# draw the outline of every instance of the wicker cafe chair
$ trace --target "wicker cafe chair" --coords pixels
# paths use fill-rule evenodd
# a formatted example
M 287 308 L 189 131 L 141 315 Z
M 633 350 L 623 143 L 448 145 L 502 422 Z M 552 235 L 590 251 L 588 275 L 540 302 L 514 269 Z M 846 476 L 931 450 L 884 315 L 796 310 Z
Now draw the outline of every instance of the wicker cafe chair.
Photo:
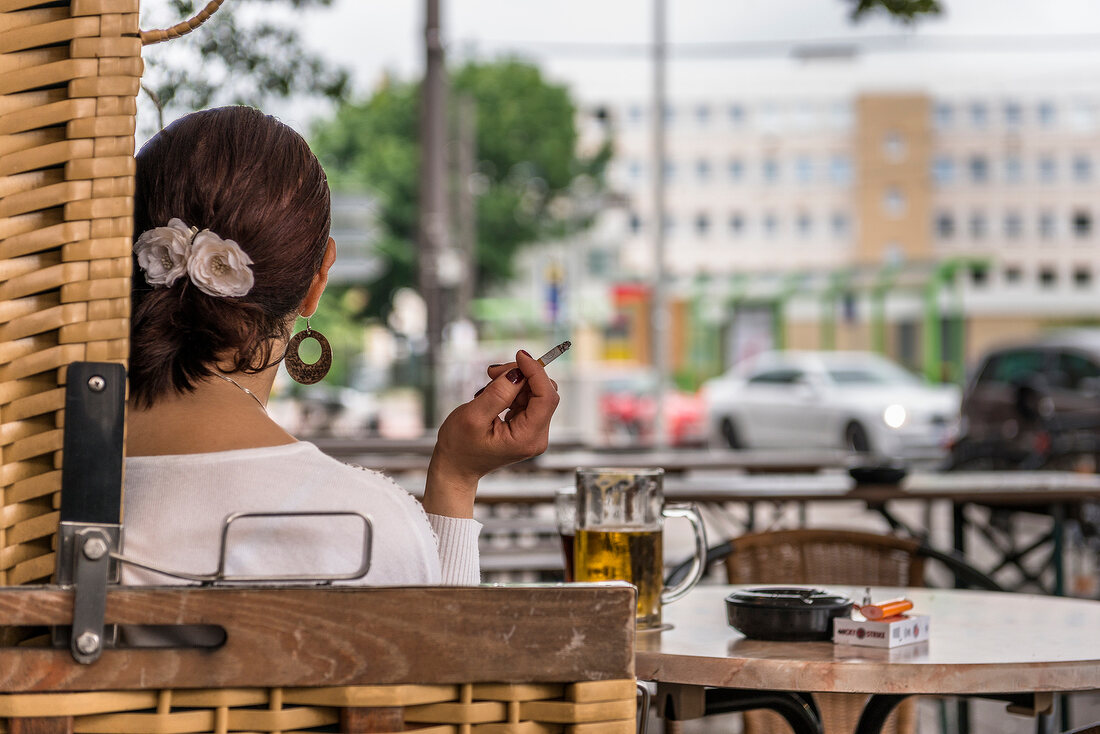
M 728 582 L 736 584 L 767 583 L 903 586 L 924 587 L 924 561 L 918 541 L 855 531 L 819 529 L 795 529 L 743 535 L 729 542 L 731 551 L 725 558 Z M 814 693 L 826 732 L 853 732 L 866 697 L 846 694 Z M 772 712 L 752 711 L 744 714 L 746 734 L 759 734 L 791 731 L 785 722 Z M 915 700 L 910 699 L 897 706 L 882 731 L 897 734 L 913 732 L 916 726 Z
M 318 727 L 349 732 L 417 731 L 427 734 L 472 732 L 520 734 L 550 732 L 630 734 L 636 730 L 636 694 L 633 657 L 635 601 L 631 586 L 577 585 L 552 587 L 400 588 L 335 587 L 277 588 L 113 587 L 108 593 L 105 619 L 109 624 L 213 624 L 225 629 L 225 643 L 213 649 L 107 649 L 92 665 L 75 664 L 67 648 L 0 648 L 0 716 L 10 734 L 92 732 L 103 734 L 137 734 L 147 732 L 287 732 Z M 0 619 L 11 625 L 65 625 L 73 620 L 73 593 L 56 587 L 11 587 L 0 590 Z
M 578 586 L 566 588 L 373 589 L 369 588 L 107 588 L 97 620 L 120 625 L 213 625 L 224 629 L 224 644 L 210 649 L 103 649 L 96 639 L 94 662 L 75 663 L 80 637 L 71 649 L 40 646 L 0 647 L 0 731 L 18 734 L 32 732 L 280 732 L 327 727 L 356 732 L 417 729 L 423 732 L 633 732 L 635 724 L 634 589 Z M 43 586 L 57 567 L 59 516 L 67 510 L 58 493 L 72 482 L 75 451 L 63 427 L 79 424 L 66 392 L 92 380 L 76 377 L 83 364 L 125 363 L 128 354 L 136 97 L 142 71 L 141 46 L 188 32 L 221 3 L 214 0 L 197 18 L 165 31 L 140 33 L 137 0 L 0 0 L 0 587 L 0 638 L 23 640 L 22 629 L 75 624 L 83 582 L 73 587 Z

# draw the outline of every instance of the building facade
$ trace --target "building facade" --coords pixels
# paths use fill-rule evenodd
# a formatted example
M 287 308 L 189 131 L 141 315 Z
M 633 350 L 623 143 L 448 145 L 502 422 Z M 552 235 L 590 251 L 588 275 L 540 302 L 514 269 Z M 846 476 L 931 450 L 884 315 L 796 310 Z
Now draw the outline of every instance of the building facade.
M 715 355 L 723 367 L 757 349 L 778 345 L 805 348 L 875 348 L 937 378 L 961 379 L 964 366 L 992 343 L 1026 337 L 1043 328 L 1098 321 L 1097 195 L 1100 191 L 1100 95 L 1069 93 L 851 91 L 675 100 L 664 110 L 668 153 L 659 173 L 652 161 L 648 106 L 640 100 L 611 106 L 617 149 L 610 182 L 629 202 L 623 211 L 608 214 L 602 229 L 619 228 L 618 274 L 651 282 L 654 270 L 652 175 L 663 175 L 668 188 L 664 221 L 668 257 L 662 267 L 676 286 L 680 311 L 695 298 L 707 301 L 701 333 L 717 326 L 719 347 L 695 351 Z M 681 349 L 673 360 L 684 366 Z

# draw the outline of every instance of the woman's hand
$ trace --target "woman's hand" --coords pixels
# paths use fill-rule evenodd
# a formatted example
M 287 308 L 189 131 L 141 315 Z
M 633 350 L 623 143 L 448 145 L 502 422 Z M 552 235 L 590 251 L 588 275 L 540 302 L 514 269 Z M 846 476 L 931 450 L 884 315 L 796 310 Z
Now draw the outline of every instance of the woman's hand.
M 559 402 L 556 385 L 547 375 L 544 368 L 526 352 L 518 352 L 515 366 L 497 365 L 490 369 L 491 382 L 471 401 L 455 409 L 445 420 L 439 430 L 436 446 L 429 467 L 423 505 L 428 512 L 455 517 L 472 517 L 474 497 L 479 479 L 495 469 L 540 454 L 546 450 L 550 420 Z

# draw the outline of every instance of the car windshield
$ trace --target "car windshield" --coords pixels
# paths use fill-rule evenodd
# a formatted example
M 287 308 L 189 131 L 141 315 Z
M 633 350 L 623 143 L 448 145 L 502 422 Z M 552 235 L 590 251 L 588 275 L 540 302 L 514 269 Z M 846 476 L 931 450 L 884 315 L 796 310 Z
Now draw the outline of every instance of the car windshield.
M 913 385 L 920 384 L 919 378 L 900 367 L 887 363 L 868 363 L 864 364 L 840 365 L 829 365 L 826 371 L 833 382 L 841 386 L 876 385 Z

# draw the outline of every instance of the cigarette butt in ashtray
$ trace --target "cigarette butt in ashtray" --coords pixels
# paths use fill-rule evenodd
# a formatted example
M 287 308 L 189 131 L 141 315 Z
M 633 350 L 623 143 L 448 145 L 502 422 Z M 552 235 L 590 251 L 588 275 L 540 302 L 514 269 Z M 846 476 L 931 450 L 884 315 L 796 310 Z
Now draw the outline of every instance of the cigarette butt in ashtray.
M 860 613 L 868 620 L 873 621 L 877 621 L 901 615 L 913 608 L 913 602 L 907 599 L 897 599 L 875 604 L 868 604 L 862 605 L 859 609 Z

